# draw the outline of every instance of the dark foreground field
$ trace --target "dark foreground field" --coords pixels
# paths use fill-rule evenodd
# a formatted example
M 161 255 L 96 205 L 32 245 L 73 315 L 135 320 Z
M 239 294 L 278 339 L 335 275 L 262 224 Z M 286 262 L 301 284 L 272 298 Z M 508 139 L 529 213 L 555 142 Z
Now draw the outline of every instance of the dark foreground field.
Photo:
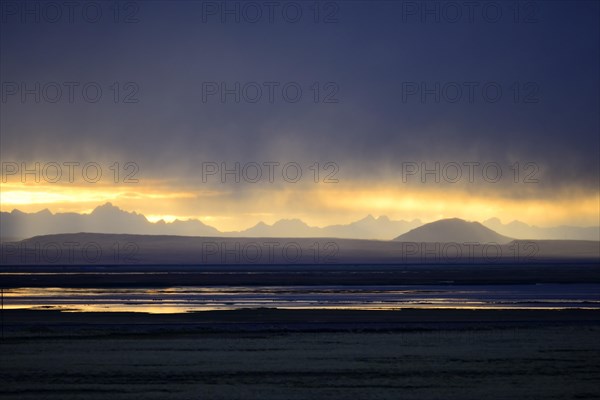
M 459 310 L 405 310 L 396 312 L 248 310 L 169 315 L 93 313 L 62 313 L 50 311 L 4 311 L 4 338 L 0 347 L 0 386 L 5 399 L 368 399 L 595 399 L 600 398 L 600 317 L 597 311 Z

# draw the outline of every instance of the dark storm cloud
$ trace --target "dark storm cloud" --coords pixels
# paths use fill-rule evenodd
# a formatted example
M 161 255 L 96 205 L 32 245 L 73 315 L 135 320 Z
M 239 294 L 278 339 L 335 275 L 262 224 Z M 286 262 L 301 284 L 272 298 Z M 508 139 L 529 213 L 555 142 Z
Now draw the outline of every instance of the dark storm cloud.
M 292 23 L 276 13 L 272 24 L 266 17 L 253 24 L 243 14 L 238 24 L 228 15 L 224 24 L 217 10 L 221 2 L 138 2 L 137 23 L 114 23 L 111 13 L 95 24 L 84 20 L 32 23 L 4 13 L 1 30 L 1 78 L 3 85 L 1 153 L 3 160 L 119 159 L 136 161 L 148 177 L 168 178 L 197 177 L 199 164 L 205 161 L 258 161 L 337 162 L 347 178 L 382 178 L 387 174 L 397 175 L 402 161 L 494 161 L 506 166 L 518 161 L 539 164 L 545 188 L 573 184 L 598 190 L 599 6 L 596 2 L 539 2 L 534 9 L 523 9 L 517 18 L 506 2 L 491 2 L 502 9 L 502 18 L 483 17 L 478 7 L 471 22 L 464 7 L 462 19 L 453 22 L 442 2 L 429 2 L 433 14 L 419 14 L 416 2 L 336 2 L 340 9 L 322 7 L 318 24 L 306 3 L 300 3 L 304 13 L 299 22 Z M 24 105 L 11 83 L 31 86 L 56 82 L 64 88 L 62 100 L 51 104 L 52 86 L 38 104 L 27 94 Z M 86 82 L 102 88 L 102 98 L 95 104 L 80 93 Z M 224 104 L 214 89 L 233 88 L 240 82 L 240 103 L 229 93 Z M 67 98 L 65 82 L 78 82 L 72 104 Z M 292 103 L 296 87 L 302 89 L 302 98 Z M 120 83 L 117 103 L 115 99 L 115 82 Z M 253 104 L 258 87 L 263 95 Z M 328 24 L 322 18 L 333 15 Z

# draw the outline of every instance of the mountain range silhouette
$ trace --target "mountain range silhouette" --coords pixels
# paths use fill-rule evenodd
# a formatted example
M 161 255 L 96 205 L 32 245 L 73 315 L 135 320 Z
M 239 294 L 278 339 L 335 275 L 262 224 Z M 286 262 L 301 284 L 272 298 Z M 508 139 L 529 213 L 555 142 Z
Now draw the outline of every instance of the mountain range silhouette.
M 34 213 L 27 213 L 17 210 L 10 212 L 0 212 L 0 237 L 4 240 L 18 240 L 40 235 L 83 232 L 100 233 L 161 235 L 228 237 L 294 237 L 298 238 L 321 237 L 328 237 L 354 239 L 428 241 L 453 241 L 470 240 L 505 243 L 513 238 L 522 239 L 591 240 L 600 240 L 600 227 L 582 227 L 564 226 L 545 228 L 531 226 L 519 221 L 503 224 L 495 217 L 482 223 L 465 221 L 457 218 L 440 220 L 425 225 L 419 219 L 394 221 L 385 216 L 374 217 L 370 215 L 356 222 L 319 227 L 310 226 L 300 219 L 282 219 L 271 225 L 261 222 L 245 230 L 223 232 L 196 219 L 184 220 L 150 222 L 143 214 L 125 211 L 109 202 L 97 207 L 89 214 L 67 213 L 52 213 L 47 209 Z

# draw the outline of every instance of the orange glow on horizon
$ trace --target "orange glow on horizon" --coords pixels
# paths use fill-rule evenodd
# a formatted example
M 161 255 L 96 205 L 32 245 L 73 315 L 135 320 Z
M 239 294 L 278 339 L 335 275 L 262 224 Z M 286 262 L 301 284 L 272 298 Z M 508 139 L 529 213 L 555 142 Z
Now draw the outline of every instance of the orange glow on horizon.
M 542 195 L 520 198 L 507 196 L 505 192 L 469 193 L 462 188 L 429 189 L 362 184 L 270 187 L 250 186 L 240 195 L 234 196 L 228 190 L 196 190 L 181 187 L 171 188 L 166 184 L 153 182 L 152 184 L 120 185 L 75 185 L 4 183 L 0 195 L 0 210 L 7 212 L 17 209 L 27 213 L 37 212 L 46 208 L 54 213 L 61 212 L 89 213 L 97 206 L 110 202 L 126 211 L 144 214 L 150 222 L 197 219 L 222 231 L 243 230 L 261 221 L 271 224 L 281 219 L 299 218 L 313 227 L 350 223 L 371 214 L 377 216 L 384 215 L 394 220 L 420 220 L 425 222 L 454 217 L 481 222 L 495 216 L 505 223 L 519 220 L 531 225 L 544 226 L 569 225 L 596 226 L 600 217 L 600 193 L 565 191 L 548 198 Z

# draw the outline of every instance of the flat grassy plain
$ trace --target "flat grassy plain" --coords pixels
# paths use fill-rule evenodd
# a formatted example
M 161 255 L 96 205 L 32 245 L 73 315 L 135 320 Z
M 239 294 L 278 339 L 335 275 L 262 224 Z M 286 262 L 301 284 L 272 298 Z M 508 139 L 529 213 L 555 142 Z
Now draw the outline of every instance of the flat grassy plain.
M 596 311 L 502 311 L 415 310 L 375 313 L 266 310 L 168 315 L 93 313 L 62 313 L 50 311 L 5 311 L 5 335 L 0 347 L 0 388 L 4 399 L 395 399 L 600 399 L 600 327 Z M 263 322 L 257 325 L 247 321 L 257 321 L 260 314 Z

